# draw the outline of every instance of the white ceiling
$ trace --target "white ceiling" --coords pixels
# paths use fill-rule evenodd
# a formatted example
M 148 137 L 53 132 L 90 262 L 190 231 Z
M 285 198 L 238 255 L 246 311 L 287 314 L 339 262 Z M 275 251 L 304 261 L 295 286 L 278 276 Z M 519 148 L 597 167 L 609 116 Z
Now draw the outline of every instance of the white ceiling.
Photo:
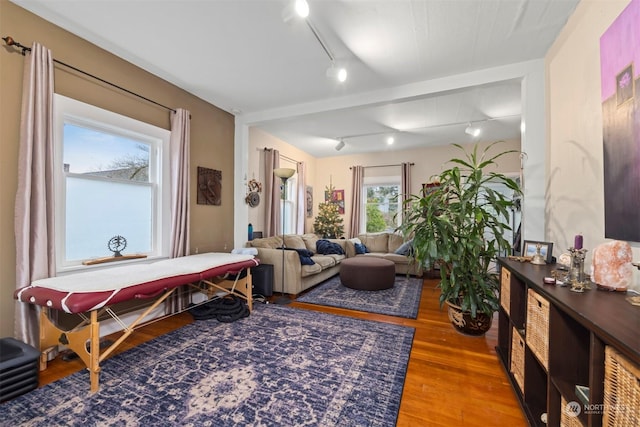
M 310 0 L 310 21 L 337 62 L 349 68 L 349 78 L 343 85 L 328 79 L 325 74 L 331 60 L 304 20 L 283 21 L 282 12 L 288 0 L 11 0 L 17 4 L 213 104 L 317 157 L 411 148 L 421 146 L 471 142 L 471 137 L 463 133 L 469 121 L 482 126 L 481 140 L 520 138 L 521 91 L 518 79 L 468 86 L 416 97 L 393 97 L 394 90 L 409 85 L 543 57 L 580 0 Z M 369 102 L 372 93 L 391 93 L 384 102 Z M 339 152 L 333 150 L 339 137 L 344 137 L 346 147 Z M 383 139 L 392 134 L 396 137 L 393 146 L 387 146 Z M 305 111 L 301 114 L 282 114 L 286 111 Z M 351 100 L 346 109 L 344 99 Z

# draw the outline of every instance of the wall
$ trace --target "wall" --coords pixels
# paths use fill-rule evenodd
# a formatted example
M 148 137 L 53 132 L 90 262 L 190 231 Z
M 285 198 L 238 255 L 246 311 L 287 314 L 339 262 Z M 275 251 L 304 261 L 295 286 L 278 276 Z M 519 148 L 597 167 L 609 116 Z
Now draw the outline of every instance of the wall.
M 24 45 L 30 46 L 35 40 L 52 50 L 54 58 L 96 75 L 170 107 L 188 109 L 191 113 L 191 209 L 191 251 L 222 250 L 233 245 L 233 199 L 234 177 L 233 162 L 234 156 L 234 117 L 212 105 L 49 23 L 6 0 L 0 0 L 0 25 L 3 37 L 9 35 Z M 15 273 L 14 203 L 17 184 L 17 165 L 23 65 L 24 58 L 3 44 L 0 54 L 0 147 L 2 154 L 0 161 L 0 244 L 0 336 L 13 336 Z M 170 127 L 169 114 L 166 110 L 81 76 L 60 66 L 55 67 L 55 92 L 167 129 Z M 222 206 L 196 206 L 196 166 L 201 166 L 221 170 L 223 178 Z
M 261 203 L 256 207 L 252 208 L 248 208 L 248 223 L 252 224 L 255 231 L 260 231 L 265 230 L 264 224 L 265 220 L 265 205 L 264 201 L 266 196 L 264 192 L 265 175 L 264 168 L 264 148 L 277 149 L 281 156 L 285 156 L 296 161 L 305 163 L 307 184 L 314 188 L 314 192 L 317 190 L 314 184 L 316 169 L 316 159 L 312 156 L 285 142 L 255 127 L 249 128 L 249 158 L 247 170 L 247 180 L 255 179 L 263 185 L 263 191 L 261 195 Z M 280 159 L 280 166 L 296 169 L 296 165 L 290 161 L 285 159 Z M 305 218 L 305 231 L 312 232 L 313 218 Z
M 548 165 L 548 177 L 545 215 L 547 219 L 546 240 L 554 243 L 554 254 L 557 256 L 573 244 L 573 236 L 578 233 L 584 234 L 585 248 L 589 249 L 586 262 L 590 265 L 592 248 L 606 241 L 604 234 L 603 135 L 602 108 L 600 94 L 600 37 L 628 4 L 629 0 L 609 1 L 582 0 L 545 58 L 547 74 Z M 640 257 L 640 243 L 632 243 L 635 261 Z M 637 271 L 634 286 L 640 289 Z
M 345 236 L 349 233 L 349 221 L 351 209 L 350 202 L 352 194 L 351 187 L 351 165 L 374 166 L 393 164 L 398 165 L 403 162 L 413 162 L 412 171 L 412 194 L 419 194 L 423 183 L 429 182 L 431 177 L 441 171 L 449 159 L 462 153 L 451 145 L 428 148 L 399 151 L 389 150 L 384 152 L 356 155 L 345 155 L 316 159 L 288 144 L 254 127 L 250 131 L 249 146 L 249 179 L 254 177 L 264 184 L 264 176 L 262 151 L 265 147 L 278 149 L 282 154 L 307 163 L 308 167 L 307 184 L 313 186 L 313 217 L 306 220 L 306 231 L 313 232 L 313 223 L 318 211 L 318 204 L 324 201 L 324 190 L 331 183 L 335 189 L 345 189 L 345 212 L 344 216 Z M 509 154 L 499 160 L 499 171 L 517 176 L 520 171 L 520 159 L 518 154 Z M 255 230 L 263 230 L 264 218 L 264 204 L 262 203 L 256 208 L 249 208 L 249 220 L 253 225 Z M 365 170 L 365 176 L 400 175 L 399 165 L 394 167 L 376 168 Z M 520 142 L 515 140 L 499 144 L 500 149 L 520 151 Z M 482 149 L 487 144 L 479 144 Z
M 445 168 L 453 166 L 447 162 L 450 158 L 463 156 L 461 151 L 452 145 L 399 151 L 389 150 L 385 152 L 357 155 L 331 157 L 318 159 L 317 164 L 316 185 L 314 189 L 314 215 L 317 214 L 317 205 L 324 200 L 323 190 L 331 182 L 336 189 L 345 189 L 345 234 L 348 235 L 350 228 L 349 220 L 351 213 L 351 200 L 352 194 L 351 183 L 352 179 L 350 167 L 358 165 L 365 166 L 393 165 L 405 162 L 413 162 L 411 177 L 411 194 L 419 194 L 423 183 L 430 182 L 432 176 L 439 173 Z M 519 154 L 508 154 L 498 161 L 500 172 L 507 173 L 519 174 L 520 166 Z M 393 167 L 365 169 L 365 176 L 400 175 L 400 166 Z M 496 153 L 501 150 L 515 150 L 520 151 L 520 142 L 513 140 L 497 145 L 492 152 Z M 479 152 L 482 148 L 488 144 L 480 144 Z M 466 149 L 473 146 L 472 145 L 465 145 Z

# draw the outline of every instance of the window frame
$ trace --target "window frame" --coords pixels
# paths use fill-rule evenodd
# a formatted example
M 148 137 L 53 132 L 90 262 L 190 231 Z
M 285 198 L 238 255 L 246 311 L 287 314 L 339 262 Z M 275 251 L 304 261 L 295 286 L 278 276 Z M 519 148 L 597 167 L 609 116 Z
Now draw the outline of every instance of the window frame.
M 149 183 L 132 182 L 132 185 L 148 185 L 152 187 L 152 238 L 151 249 L 146 259 L 168 257 L 170 240 L 170 179 L 169 149 L 170 131 L 159 127 L 58 94 L 54 94 L 53 111 L 54 126 L 53 130 L 54 146 L 54 181 L 55 209 L 54 213 L 55 235 L 56 271 L 60 273 L 93 267 L 83 265 L 82 260 L 66 261 L 66 176 L 78 177 L 82 175 L 64 171 L 64 127 L 66 123 L 141 141 L 149 145 Z M 88 179 L 94 178 L 83 176 Z

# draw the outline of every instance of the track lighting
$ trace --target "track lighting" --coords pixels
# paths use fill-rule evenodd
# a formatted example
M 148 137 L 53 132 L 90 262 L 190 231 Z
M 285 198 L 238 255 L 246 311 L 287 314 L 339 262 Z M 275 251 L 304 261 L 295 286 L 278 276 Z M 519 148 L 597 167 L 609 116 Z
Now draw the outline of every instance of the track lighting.
M 473 127 L 470 122 L 465 130 L 465 133 L 474 137 L 480 136 L 481 130 L 479 127 Z
M 348 74 L 346 69 L 341 67 L 335 67 L 332 63 L 331 67 L 328 68 L 326 72 L 327 77 L 334 79 L 341 83 L 345 82 Z
M 336 150 L 339 151 L 343 148 L 345 147 L 345 141 L 344 143 L 343 139 L 340 139 L 338 143 L 335 147 Z
M 302 18 L 307 18 L 309 15 L 309 6 L 306 0 L 293 0 L 282 10 L 282 18 L 284 22 L 288 22 L 293 19 L 297 17 Z

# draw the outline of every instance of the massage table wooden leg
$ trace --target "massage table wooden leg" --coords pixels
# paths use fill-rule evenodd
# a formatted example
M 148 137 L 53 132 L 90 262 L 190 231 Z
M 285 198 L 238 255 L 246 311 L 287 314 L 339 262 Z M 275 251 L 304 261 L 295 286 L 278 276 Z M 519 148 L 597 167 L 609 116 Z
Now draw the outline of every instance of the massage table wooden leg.
M 127 338 L 134 332 L 136 326 L 152 311 L 167 299 L 178 288 L 173 288 L 167 291 L 134 320 L 130 325 L 125 327 L 122 335 L 101 354 L 100 349 L 100 323 L 98 317 L 102 310 L 91 310 L 88 322 L 83 322 L 72 331 L 64 331 L 53 324 L 49 317 L 49 310 L 44 306 L 41 311 L 40 324 L 40 347 L 42 352 L 40 362 L 40 371 L 47 368 L 47 354 L 51 348 L 61 344 L 65 345 L 75 352 L 84 363 L 90 373 L 91 393 L 97 392 L 99 388 L 100 363 L 106 358 Z M 115 313 L 107 311 L 114 319 Z M 89 342 L 89 349 L 86 348 Z
M 40 346 L 41 352 L 40 369 L 43 370 L 47 368 L 47 355 L 51 348 L 61 344 L 66 345 L 78 355 L 90 372 L 91 384 L 91 391 L 94 392 L 98 390 L 99 364 L 99 332 L 98 311 L 94 309 L 90 314 L 90 323 L 89 327 L 84 326 L 79 329 L 70 331 L 64 331 L 53 324 L 49 316 L 49 308 L 43 307 L 40 317 Z M 87 349 L 87 343 L 89 343 L 89 349 Z

